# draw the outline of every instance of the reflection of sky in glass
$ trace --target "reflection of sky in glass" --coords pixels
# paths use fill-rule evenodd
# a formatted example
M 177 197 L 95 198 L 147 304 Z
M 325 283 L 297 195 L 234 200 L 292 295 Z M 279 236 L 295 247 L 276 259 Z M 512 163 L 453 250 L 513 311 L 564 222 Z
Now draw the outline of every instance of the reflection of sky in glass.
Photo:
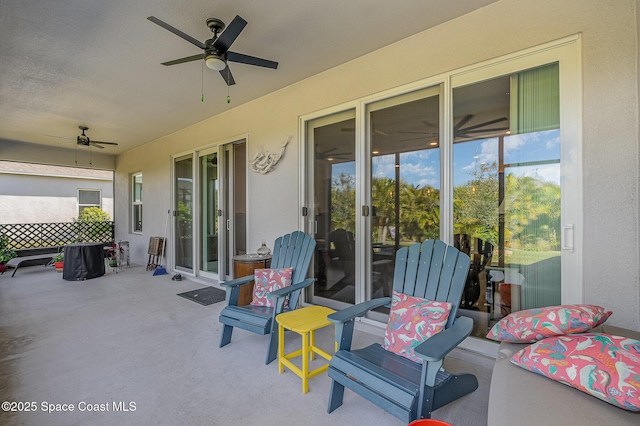
M 522 162 L 526 162 L 550 160 L 560 160 L 560 140 L 559 129 L 545 131 L 535 132 L 517 135 L 513 135 L 505 137 L 504 147 L 505 151 L 505 163 L 508 164 Z
M 508 164 L 552 160 L 560 160 L 560 148 L 559 129 L 508 136 L 504 137 L 504 163 Z M 454 158 L 454 186 L 463 185 L 473 178 L 476 168 L 483 164 L 498 163 L 498 138 L 492 138 L 454 144 L 453 150 Z M 541 165 L 514 167 L 507 168 L 506 173 L 521 176 L 534 176 L 549 182 L 560 183 L 560 164 Z
M 409 183 L 421 187 L 430 186 L 439 189 L 440 178 L 439 149 L 428 149 L 424 150 L 400 153 L 400 179 Z M 395 179 L 395 154 L 379 156 L 372 158 L 372 177 L 385 177 Z
M 336 180 L 343 172 L 348 176 L 352 176 L 355 183 L 355 174 L 356 176 L 355 167 L 355 162 L 346 162 L 332 165 L 332 182 Z
M 504 137 L 504 163 L 509 164 L 560 159 L 560 148 L 559 129 Z M 453 144 L 453 170 L 454 186 L 463 185 L 473 179 L 475 170 L 483 164 L 498 163 L 498 138 L 491 138 Z M 400 153 L 401 179 L 423 188 L 426 184 L 440 190 L 440 163 L 439 148 Z M 507 168 L 506 173 L 521 176 L 533 176 L 548 182 L 560 183 L 560 164 L 541 165 L 514 167 Z M 372 157 L 372 177 L 395 178 L 395 154 Z M 342 172 L 355 178 L 355 162 L 347 162 L 332 165 L 332 177 L 334 181 Z

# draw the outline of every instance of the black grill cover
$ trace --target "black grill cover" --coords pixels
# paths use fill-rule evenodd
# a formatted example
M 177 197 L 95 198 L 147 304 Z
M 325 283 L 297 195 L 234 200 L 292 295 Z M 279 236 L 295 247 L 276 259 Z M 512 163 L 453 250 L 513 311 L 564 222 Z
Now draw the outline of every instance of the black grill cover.
M 103 243 L 75 243 L 65 246 L 64 251 L 63 280 L 82 280 L 95 278 L 105 274 L 104 256 Z

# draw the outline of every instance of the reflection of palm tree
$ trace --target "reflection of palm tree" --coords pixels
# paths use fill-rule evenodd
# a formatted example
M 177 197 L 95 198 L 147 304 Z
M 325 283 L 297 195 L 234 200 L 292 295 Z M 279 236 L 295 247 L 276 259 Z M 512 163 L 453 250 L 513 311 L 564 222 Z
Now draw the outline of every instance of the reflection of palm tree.
M 403 181 L 401 185 L 402 190 L 400 196 L 401 208 L 400 221 L 402 225 L 402 238 L 411 241 L 420 241 L 431 238 L 438 238 L 439 230 L 439 210 L 436 196 L 439 196 L 438 191 L 428 187 L 421 187 L 409 184 Z
M 454 229 L 455 233 L 472 235 L 486 241 L 497 243 L 498 239 L 498 187 L 497 164 L 494 162 L 490 164 L 478 164 L 473 173 L 473 179 L 464 184 L 454 188 Z
M 395 183 L 394 179 L 388 178 L 374 177 L 372 180 L 372 200 L 373 206 L 375 206 L 378 231 L 377 239 L 374 236 L 374 240 L 383 243 L 386 241 L 389 225 L 395 223 L 395 203 L 394 199 Z
M 331 195 L 331 225 L 332 229 L 342 228 L 348 231 L 355 232 L 355 178 L 351 175 L 343 172 L 332 182 Z
M 506 226 L 521 249 L 529 246 L 538 245 L 542 242 L 546 242 L 553 249 L 557 249 L 557 237 L 560 225 L 560 186 L 554 183 L 545 182 L 530 176 L 516 176 L 511 174 L 506 177 L 506 214 L 507 221 Z

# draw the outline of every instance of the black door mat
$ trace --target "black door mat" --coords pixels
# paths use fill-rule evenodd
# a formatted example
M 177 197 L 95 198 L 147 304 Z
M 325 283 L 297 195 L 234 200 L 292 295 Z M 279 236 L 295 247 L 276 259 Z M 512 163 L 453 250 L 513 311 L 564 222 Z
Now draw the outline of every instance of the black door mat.
M 213 304 L 219 302 L 224 301 L 226 297 L 226 291 L 213 287 L 209 286 L 203 288 L 194 290 L 187 292 L 176 294 L 179 296 L 198 303 L 205 306 Z

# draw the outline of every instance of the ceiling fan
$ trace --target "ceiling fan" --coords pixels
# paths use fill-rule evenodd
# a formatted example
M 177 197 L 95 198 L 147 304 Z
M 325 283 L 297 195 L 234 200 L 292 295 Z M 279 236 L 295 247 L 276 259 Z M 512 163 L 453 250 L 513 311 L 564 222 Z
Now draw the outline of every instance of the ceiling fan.
M 482 135 L 486 137 L 497 132 L 502 132 L 509 129 L 509 126 L 494 127 L 488 128 L 487 126 L 506 121 L 508 121 L 508 117 L 502 117 L 495 119 L 472 125 L 466 126 L 475 116 L 471 114 L 467 114 L 460 119 L 453 129 L 454 139 L 475 139 Z M 435 129 L 431 132 L 411 131 L 400 131 L 397 133 L 407 134 L 424 135 L 424 137 L 431 137 L 439 135 L 439 127 L 425 121 L 424 122 L 427 126 Z M 423 136 L 410 139 L 405 139 L 404 141 L 423 139 Z
M 339 149 L 336 147 L 330 148 L 322 152 L 317 151 L 318 146 L 316 143 L 316 149 L 315 156 L 317 160 L 327 161 L 331 162 L 336 161 L 340 162 L 343 160 L 347 160 L 353 157 L 353 153 L 347 152 L 334 152 Z
M 235 81 L 226 61 L 236 62 L 273 69 L 277 69 L 278 63 L 276 62 L 230 51 L 228 50 L 241 32 L 247 24 L 247 21 L 237 15 L 226 28 L 224 22 L 216 18 L 211 18 L 207 19 L 206 23 L 209 28 L 214 34 L 212 38 L 207 40 L 203 43 L 183 32 L 153 16 L 149 16 L 147 19 L 189 42 L 203 50 L 203 53 L 182 58 L 162 63 L 162 65 L 169 66 L 204 59 L 207 67 L 215 71 L 219 71 L 228 86 L 234 85 Z M 218 36 L 221 31 L 223 32 Z
M 487 134 L 509 130 L 509 126 L 488 128 L 485 126 L 488 126 L 505 121 L 509 121 L 507 117 L 502 117 L 490 120 L 477 124 L 464 127 L 475 115 L 469 114 L 463 117 L 454 127 L 454 138 L 458 138 L 473 139 L 477 137 L 476 135 L 483 134 Z
M 86 134 L 85 136 L 85 131 L 90 129 L 87 126 L 81 125 L 77 127 L 82 130 L 82 134 L 77 136 L 76 138 L 62 136 L 58 136 L 48 135 L 47 136 L 59 138 L 63 139 L 76 140 L 76 144 L 80 146 L 95 147 L 100 149 L 104 149 L 104 145 L 113 145 L 117 146 L 119 143 L 111 142 L 97 141 L 91 140 Z

